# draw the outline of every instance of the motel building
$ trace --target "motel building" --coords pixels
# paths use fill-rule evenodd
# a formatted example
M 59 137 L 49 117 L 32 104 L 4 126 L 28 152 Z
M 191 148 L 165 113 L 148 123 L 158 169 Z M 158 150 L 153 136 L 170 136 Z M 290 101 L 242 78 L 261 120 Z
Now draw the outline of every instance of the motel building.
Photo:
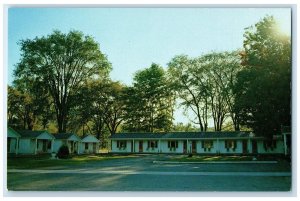
M 164 153 L 185 154 L 189 153 L 196 154 L 285 154 L 285 147 L 282 135 L 278 136 L 274 136 L 273 140 L 268 140 L 263 137 L 256 136 L 251 132 L 170 132 L 166 133 L 117 133 L 111 136 L 111 153 Z

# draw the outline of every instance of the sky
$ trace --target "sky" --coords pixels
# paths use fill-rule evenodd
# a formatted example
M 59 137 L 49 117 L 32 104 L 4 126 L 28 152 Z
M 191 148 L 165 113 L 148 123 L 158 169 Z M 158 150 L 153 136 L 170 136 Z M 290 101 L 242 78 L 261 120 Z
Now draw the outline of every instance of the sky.
M 133 78 L 136 71 L 149 67 L 152 63 L 156 63 L 166 68 L 168 63 L 175 56 L 181 54 L 185 54 L 191 57 L 195 57 L 213 51 L 231 51 L 243 48 L 243 36 L 245 28 L 255 24 L 267 15 L 273 15 L 280 25 L 283 32 L 290 35 L 291 25 L 291 12 L 290 8 L 59 8 L 9 8 L 8 13 L 8 84 L 11 84 L 13 80 L 13 71 L 20 58 L 20 48 L 17 43 L 23 39 L 31 39 L 51 34 L 55 30 L 59 30 L 66 33 L 72 30 L 77 30 L 81 31 L 86 35 L 93 36 L 96 41 L 100 44 L 100 49 L 107 57 L 112 64 L 113 69 L 111 73 L 111 78 L 122 82 L 128 85 L 132 83 Z M 175 113 L 175 122 L 188 122 L 188 118 L 182 115 L 182 109 L 178 109 Z

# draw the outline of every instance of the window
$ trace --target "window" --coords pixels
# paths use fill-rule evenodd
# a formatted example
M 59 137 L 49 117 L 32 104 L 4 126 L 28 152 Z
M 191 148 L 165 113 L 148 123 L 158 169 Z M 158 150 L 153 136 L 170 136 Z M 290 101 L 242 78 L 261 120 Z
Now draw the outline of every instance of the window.
M 230 148 L 231 149 L 232 149 L 234 152 L 237 146 L 237 144 L 235 140 L 225 140 L 225 147 L 227 150 L 228 152 Z
M 7 140 L 8 138 L 7 145 L 7 152 L 10 152 L 11 140 L 12 139 L 8 137 Z
M 174 151 L 177 147 L 178 149 L 178 141 L 168 141 L 168 148 L 170 148 L 170 150 L 174 149 Z
M 51 149 L 51 146 L 52 142 L 50 141 L 48 141 L 47 149 Z
M 266 151 L 270 149 L 272 149 L 270 150 L 276 149 L 277 143 L 277 141 L 275 140 L 264 140 L 263 145 L 264 143 L 264 148 Z
M 211 140 L 205 140 L 203 141 L 202 142 L 202 147 L 204 150 L 205 151 L 210 151 L 211 149 L 212 147 L 213 149 L 213 141 Z
M 125 149 L 127 144 L 126 141 L 122 140 L 124 141 L 117 141 L 117 148 L 121 149 L 121 148 Z
M 148 149 L 151 148 L 153 149 L 158 147 L 158 141 L 148 141 Z
M 89 149 L 88 148 L 88 143 L 85 143 L 85 150 Z

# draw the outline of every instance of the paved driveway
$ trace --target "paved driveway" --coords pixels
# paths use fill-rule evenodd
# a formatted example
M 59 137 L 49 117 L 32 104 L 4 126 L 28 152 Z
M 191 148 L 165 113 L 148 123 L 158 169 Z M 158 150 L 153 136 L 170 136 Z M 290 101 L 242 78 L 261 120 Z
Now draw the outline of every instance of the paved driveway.
M 168 157 L 174 157 L 165 155 L 140 155 L 135 158 L 126 158 L 107 161 L 100 161 L 96 163 L 89 163 L 71 167 L 54 167 L 50 169 L 28 170 L 9 170 L 7 186 L 9 190 L 52 191 L 193 191 L 197 192 L 214 191 L 289 191 L 291 186 L 290 165 L 284 162 L 280 162 L 275 164 L 156 164 L 152 162 L 155 160 L 163 160 Z

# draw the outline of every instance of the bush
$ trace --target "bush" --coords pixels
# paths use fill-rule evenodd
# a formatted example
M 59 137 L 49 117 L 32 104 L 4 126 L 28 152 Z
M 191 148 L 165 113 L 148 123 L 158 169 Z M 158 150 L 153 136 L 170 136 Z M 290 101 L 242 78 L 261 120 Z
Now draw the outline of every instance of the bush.
M 62 145 L 59 149 L 57 155 L 58 158 L 63 159 L 69 158 L 69 156 L 70 156 L 68 147 L 66 145 Z

